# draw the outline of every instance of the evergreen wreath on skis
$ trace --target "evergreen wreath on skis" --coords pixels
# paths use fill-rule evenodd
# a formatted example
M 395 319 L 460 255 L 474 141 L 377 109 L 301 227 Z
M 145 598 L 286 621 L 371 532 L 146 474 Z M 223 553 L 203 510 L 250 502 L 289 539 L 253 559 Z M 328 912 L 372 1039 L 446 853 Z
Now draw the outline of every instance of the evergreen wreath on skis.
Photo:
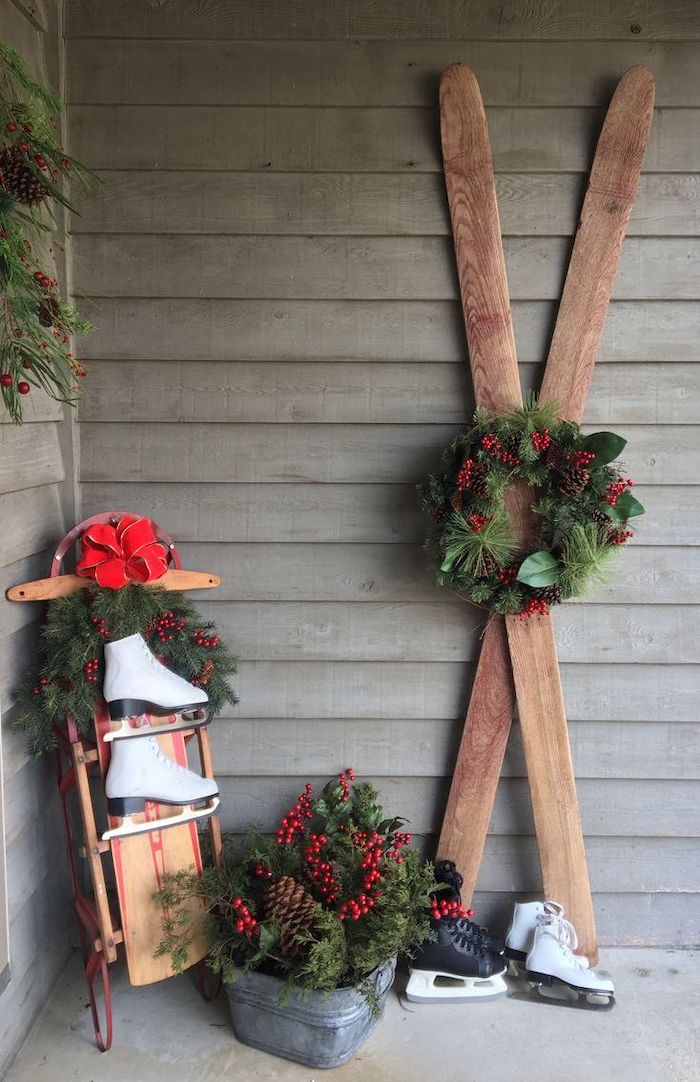
M 518 613 L 522 619 L 549 613 L 549 605 L 581 595 L 593 578 L 604 578 L 610 558 L 633 534 L 627 520 L 645 513 L 642 505 L 629 491 L 633 483 L 612 465 L 627 443 L 622 437 L 608 431 L 585 436 L 576 423 L 557 418 L 556 404 L 540 405 L 531 397 L 522 409 L 499 413 L 477 410 L 471 428 L 451 441 L 443 455 L 444 472 L 431 475 L 418 489 L 434 524 L 426 545 L 436 567 L 438 581 L 473 602 L 501 614 Z M 516 480 L 524 482 L 536 491 L 532 507 L 537 523 L 537 533 L 524 557 L 520 556 L 503 502 L 507 492 Z
M 93 714 L 100 702 L 104 670 L 104 643 L 140 633 L 153 653 L 162 659 L 165 665 L 191 683 L 206 688 L 211 712 L 217 714 L 227 702 L 233 704 L 238 701 L 228 679 L 236 670 L 236 663 L 211 622 L 203 620 L 182 593 L 131 583 L 120 589 L 91 586 L 48 603 L 48 613 L 41 635 L 41 660 L 35 674 L 26 681 L 19 693 L 16 726 L 26 733 L 29 754 L 37 755 L 56 747 L 54 725 L 65 725 L 66 715 L 73 715 L 79 734 L 93 733 Z

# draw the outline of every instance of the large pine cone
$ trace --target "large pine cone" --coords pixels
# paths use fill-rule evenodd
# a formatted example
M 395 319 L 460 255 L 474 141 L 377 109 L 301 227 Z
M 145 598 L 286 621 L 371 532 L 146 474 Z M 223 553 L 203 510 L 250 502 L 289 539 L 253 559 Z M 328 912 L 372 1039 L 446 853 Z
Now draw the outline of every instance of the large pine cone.
M 312 896 L 292 876 L 284 876 L 269 886 L 264 895 L 263 902 L 266 917 L 275 921 L 280 927 L 280 945 L 282 952 L 290 957 L 296 957 L 301 952 L 301 945 L 296 941 L 296 937 L 303 932 L 312 930 L 314 925 L 316 904 Z
M 590 472 L 583 468 L 575 469 L 568 470 L 562 474 L 559 484 L 560 491 L 564 494 L 573 497 L 579 495 L 586 487 L 589 483 L 591 478 Z
M 591 516 L 593 520 L 599 528 L 604 537 L 606 537 L 613 531 L 614 527 L 612 520 L 603 511 L 596 508 L 592 511 Z
M 474 468 L 469 492 L 475 497 L 481 499 L 488 497 L 488 490 L 485 482 L 487 471 L 486 465 L 482 463 L 477 463 Z
M 25 205 L 32 206 L 41 202 L 48 194 L 48 190 L 41 182 L 27 163 L 26 156 L 16 147 L 5 147 L 0 155 L 0 184 L 11 197 Z

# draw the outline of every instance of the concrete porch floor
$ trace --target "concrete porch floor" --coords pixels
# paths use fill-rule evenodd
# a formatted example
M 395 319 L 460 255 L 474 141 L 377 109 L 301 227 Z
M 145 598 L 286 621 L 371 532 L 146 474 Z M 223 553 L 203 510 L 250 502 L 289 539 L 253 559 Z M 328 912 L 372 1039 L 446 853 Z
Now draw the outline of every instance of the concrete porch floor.
M 6 1076 L 6 1082 L 206 1082 L 229 1079 L 239 1082 L 317 1082 L 321 1077 L 346 1082 L 423 1082 L 437 1078 L 457 1082 L 696 1082 L 700 1077 L 700 1048 L 698 1030 L 700 987 L 696 953 L 684 951 L 633 949 L 606 949 L 600 968 L 614 977 L 618 999 L 612 1012 L 593 1012 L 546 1004 L 528 993 L 522 982 L 509 979 L 509 997 L 491 1003 L 425 1006 L 408 1004 L 392 991 L 385 1018 L 351 1063 L 332 1071 L 313 1071 L 240 1045 L 232 1035 L 225 996 L 209 1004 L 202 1001 L 187 975 L 148 988 L 131 988 L 121 967 L 112 967 L 115 1033 L 113 1050 L 103 1056 L 95 1050 L 80 961 L 72 959 Z M 399 976 L 396 988 L 402 990 L 406 978 Z

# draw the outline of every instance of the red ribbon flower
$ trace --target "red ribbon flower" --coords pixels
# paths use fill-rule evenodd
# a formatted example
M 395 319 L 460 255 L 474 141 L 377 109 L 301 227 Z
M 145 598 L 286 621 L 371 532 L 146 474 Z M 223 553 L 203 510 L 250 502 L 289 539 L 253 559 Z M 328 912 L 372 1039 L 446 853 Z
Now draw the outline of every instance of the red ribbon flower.
M 82 554 L 75 571 L 81 576 L 94 578 L 100 586 L 112 589 L 120 589 L 133 580 L 144 583 L 158 579 L 167 571 L 168 561 L 167 552 L 157 540 L 150 520 L 130 515 L 123 515 L 116 526 L 108 524 L 96 524 L 88 528 L 81 537 Z

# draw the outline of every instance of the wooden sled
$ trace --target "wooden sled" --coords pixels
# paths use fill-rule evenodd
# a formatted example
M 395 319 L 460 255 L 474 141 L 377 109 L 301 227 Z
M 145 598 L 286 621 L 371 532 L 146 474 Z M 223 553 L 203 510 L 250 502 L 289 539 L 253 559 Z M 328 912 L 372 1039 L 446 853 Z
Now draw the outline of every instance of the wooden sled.
M 117 946 L 123 945 L 131 985 L 147 985 L 173 976 L 170 957 L 153 957 L 160 940 L 163 910 L 153 902 L 153 893 L 162 887 L 165 874 L 193 868 L 202 870 L 202 857 L 196 821 L 103 842 L 97 821 L 105 819 L 112 828 L 118 822 L 103 813 L 101 799 L 96 807 L 95 794 L 102 786 L 91 786 L 91 777 L 106 776 L 112 745 L 102 739 L 111 726 L 105 703 L 95 712 L 95 740 L 79 735 L 72 716 L 56 728 L 58 784 L 64 819 L 70 871 L 96 1042 L 101 1052 L 111 1048 L 113 1030 L 108 966 L 118 958 Z M 90 584 L 87 579 L 61 574 L 62 561 L 86 528 L 96 523 L 117 522 L 124 512 L 107 512 L 81 522 L 59 543 L 51 565 L 51 577 L 12 588 L 7 595 L 11 600 L 46 600 L 67 595 Z M 154 524 L 157 539 L 167 548 L 172 567 L 152 585 L 178 590 L 212 588 L 221 583 L 217 576 L 182 570 L 177 549 L 170 536 Z M 186 744 L 195 737 L 203 776 L 214 777 L 206 726 L 156 737 L 164 753 L 183 766 L 187 766 Z M 195 966 L 201 995 L 209 998 L 204 960 L 207 951 L 204 907 L 194 899 L 190 904 L 194 935 L 188 963 Z M 145 814 L 134 818 L 155 823 L 173 816 L 173 808 L 147 802 Z M 214 862 L 221 859 L 222 844 L 219 817 L 211 816 L 208 825 Z M 78 857 L 85 860 L 89 869 L 91 892 L 86 892 Z M 102 860 L 110 856 L 114 875 L 107 874 Z M 73 811 L 77 802 L 79 826 L 74 822 Z M 109 892 L 107 882 L 113 879 L 116 888 Z
M 579 934 L 581 950 L 593 964 L 597 959 L 597 937 L 551 616 L 523 621 L 492 616 L 486 628 L 438 848 L 439 856 L 454 860 L 464 875 L 465 905 L 475 889 L 516 699 L 546 896 L 562 903 Z M 541 389 L 540 401 L 556 401 L 561 416 L 580 423 L 650 129 L 654 102 L 654 80 L 647 68 L 634 67 L 624 75 L 615 92 L 598 143 Z M 487 126 L 476 77 L 466 65 L 454 64 L 444 72 L 439 93 L 444 168 L 476 405 L 497 411 L 522 405 L 522 401 Z M 524 540 L 529 531 L 527 489 L 510 492 L 509 511 L 515 535 Z

